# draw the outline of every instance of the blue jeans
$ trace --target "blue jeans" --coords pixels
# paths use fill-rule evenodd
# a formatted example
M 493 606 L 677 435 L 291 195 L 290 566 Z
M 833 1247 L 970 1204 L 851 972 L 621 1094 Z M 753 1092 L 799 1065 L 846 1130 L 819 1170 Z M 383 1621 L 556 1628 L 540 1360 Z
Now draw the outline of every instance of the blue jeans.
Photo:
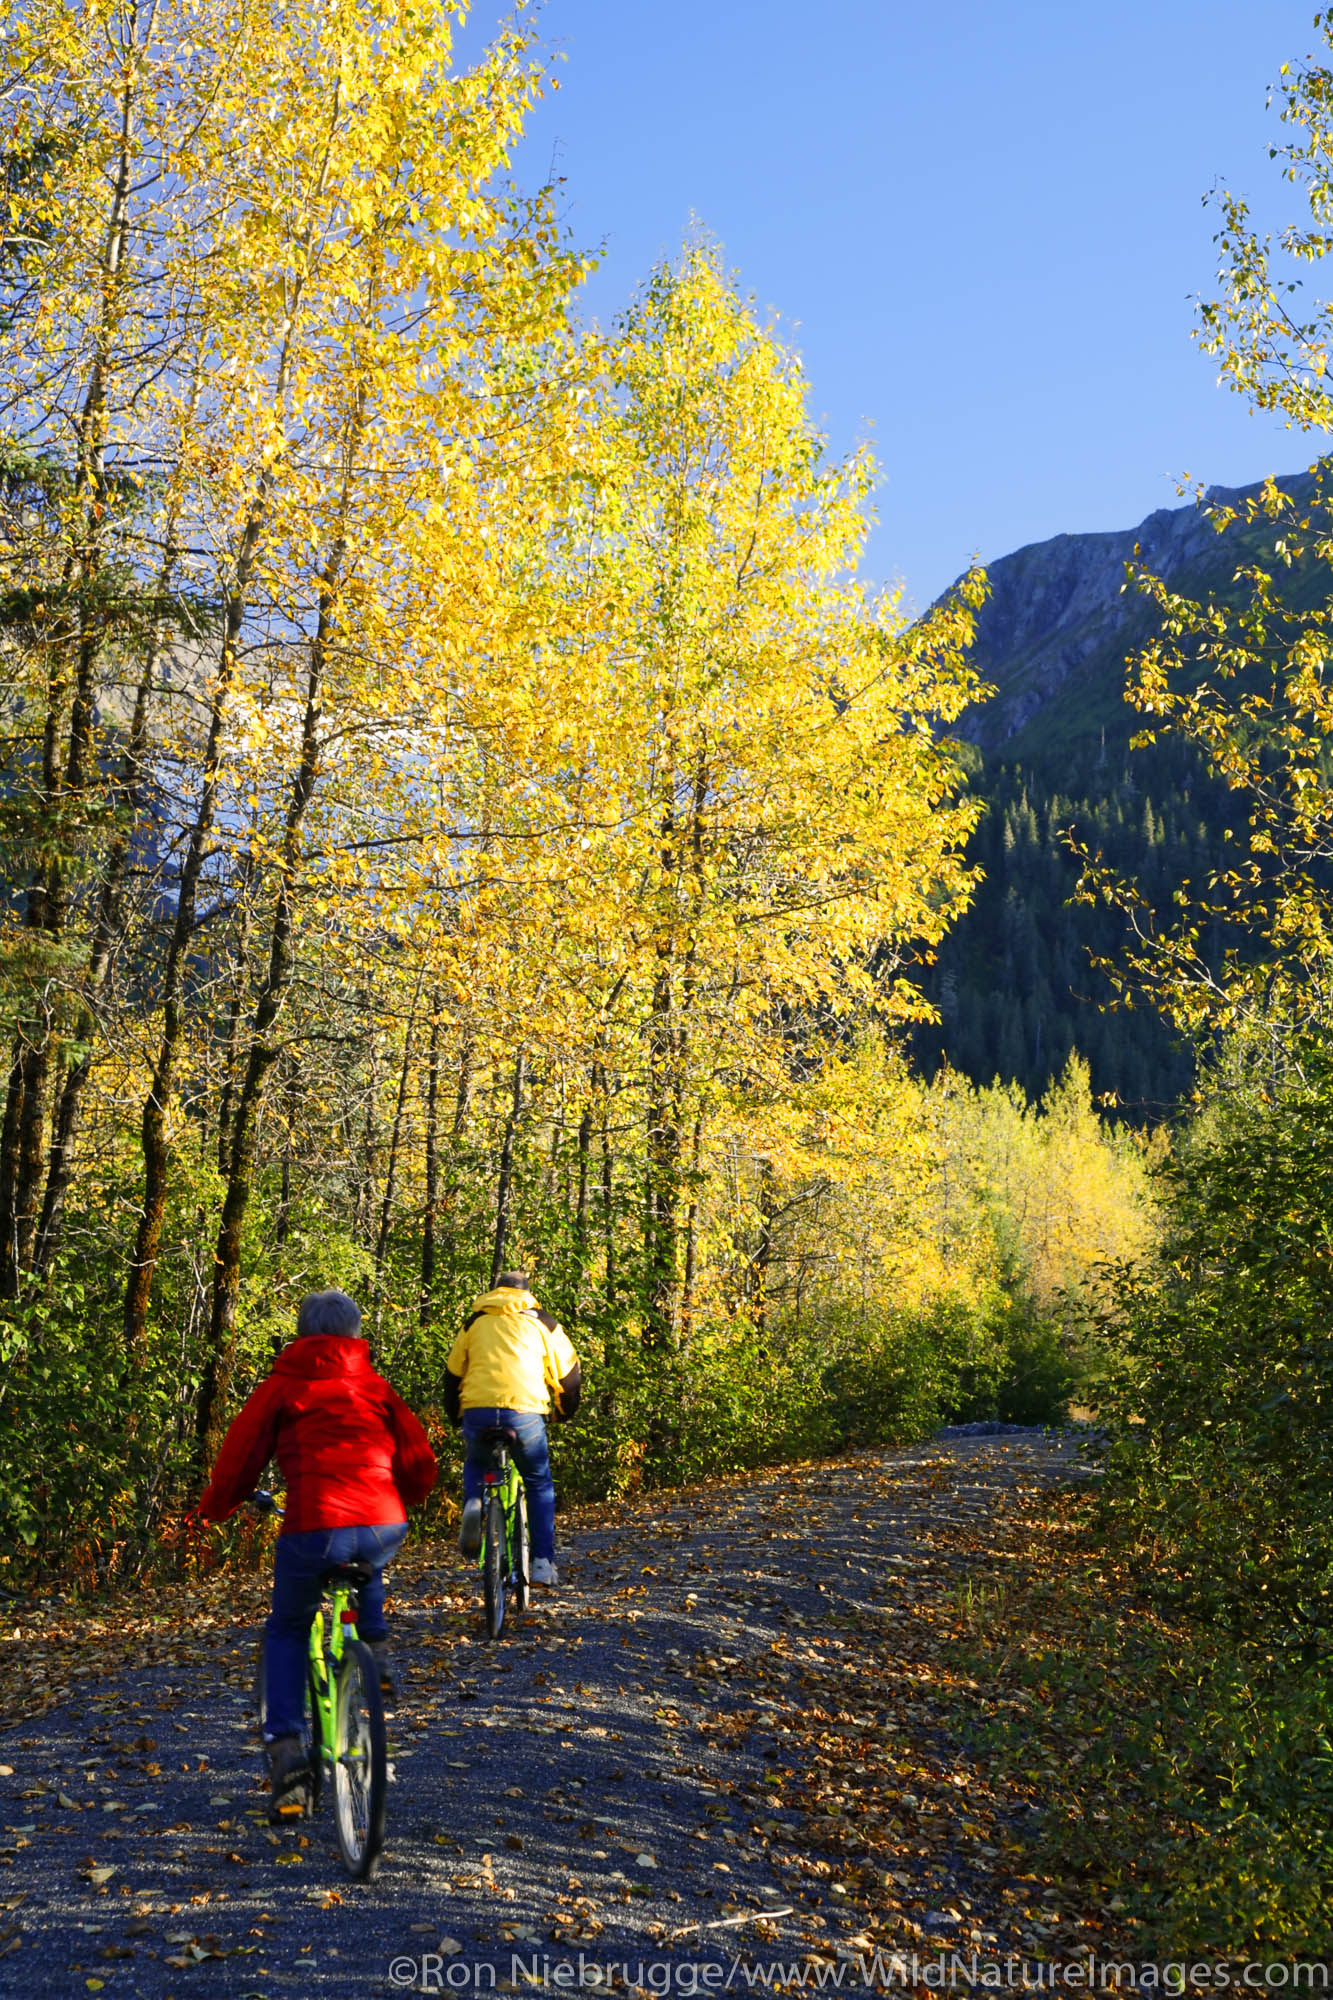
M 502 1425 L 517 1433 L 511 1454 L 524 1482 L 528 1506 L 531 1559 L 555 1562 L 555 1490 L 551 1472 L 545 1420 L 540 1414 L 497 1408 L 493 1409 L 468 1409 L 462 1412 L 462 1431 L 467 1450 L 464 1468 L 464 1501 L 481 1497 L 487 1455 L 478 1442 L 482 1433 L 491 1426 Z
M 357 1633 L 362 1640 L 377 1641 L 387 1637 L 382 1569 L 401 1546 L 406 1534 L 406 1522 L 374 1526 L 354 1526 L 280 1534 L 275 1551 L 272 1609 L 265 1626 L 266 1740 L 301 1732 L 310 1632 L 321 1597 L 321 1577 L 330 1566 L 361 1559 L 373 1566 L 374 1575 L 362 1591 Z

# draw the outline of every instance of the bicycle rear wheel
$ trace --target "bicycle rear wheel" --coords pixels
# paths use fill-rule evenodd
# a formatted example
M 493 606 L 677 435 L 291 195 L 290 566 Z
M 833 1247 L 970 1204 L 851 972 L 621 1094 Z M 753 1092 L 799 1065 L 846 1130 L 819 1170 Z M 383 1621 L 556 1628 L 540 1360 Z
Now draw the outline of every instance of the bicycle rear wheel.
M 486 1620 L 488 1635 L 492 1640 L 498 1638 L 502 1632 L 505 1610 L 505 1574 L 507 1553 L 504 1510 L 499 1491 L 493 1488 L 487 1495 L 484 1525 L 483 1574 Z
M 339 1848 L 345 1867 L 355 1879 L 368 1879 L 375 1871 L 384 1840 L 387 1790 L 387 1747 L 384 1715 L 377 1665 L 364 1642 L 348 1641 L 338 1673 L 333 1774 L 335 1822 Z
M 520 1487 L 513 1512 L 512 1559 L 511 1573 L 515 1607 L 521 1614 L 528 1609 L 530 1597 L 530 1548 L 526 1496 L 525 1491 Z

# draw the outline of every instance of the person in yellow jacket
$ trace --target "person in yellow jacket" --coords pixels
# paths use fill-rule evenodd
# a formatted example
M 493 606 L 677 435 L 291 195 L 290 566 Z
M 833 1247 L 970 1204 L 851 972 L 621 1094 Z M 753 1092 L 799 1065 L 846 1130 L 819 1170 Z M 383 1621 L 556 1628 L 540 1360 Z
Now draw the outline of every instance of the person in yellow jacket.
M 551 1473 L 545 1416 L 561 1422 L 575 1414 L 581 1391 L 581 1367 L 568 1336 L 552 1316 L 539 1307 L 522 1272 L 501 1273 L 493 1289 L 479 1298 L 447 1358 L 444 1385 L 445 1415 L 461 1428 L 467 1449 L 464 1468 L 464 1502 L 458 1545 L 464 1556 L 475 1558 L 481 1543 L 484 1449 L 479 1441 L 487 1430 L 499 1424 L 514 1432 L 513 1459 L 524 1481 L 529 1513 L 532 1582 L 553 1587 L 558 1583 L 554 1538 L 555 1490 Z

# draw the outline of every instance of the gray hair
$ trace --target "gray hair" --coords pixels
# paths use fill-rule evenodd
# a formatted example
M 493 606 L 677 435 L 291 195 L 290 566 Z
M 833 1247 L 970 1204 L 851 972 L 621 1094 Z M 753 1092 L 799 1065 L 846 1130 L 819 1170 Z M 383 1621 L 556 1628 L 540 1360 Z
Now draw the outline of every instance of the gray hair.
M 352 1298 L 341 1290 L 332 1289 L 307 1295 L 300 1305 L 297 1322 L 297 1336 L 335 1336 L 356 1337 L 360 1334 L 362 1318 L 360 1309 Z
M 510 1288 L 524 1290 L 528 1290 L 528 1278 L 526 1274 L 520 1271 L 509 1271 L 501 1273 L 497 1279 L 495 1288 Z

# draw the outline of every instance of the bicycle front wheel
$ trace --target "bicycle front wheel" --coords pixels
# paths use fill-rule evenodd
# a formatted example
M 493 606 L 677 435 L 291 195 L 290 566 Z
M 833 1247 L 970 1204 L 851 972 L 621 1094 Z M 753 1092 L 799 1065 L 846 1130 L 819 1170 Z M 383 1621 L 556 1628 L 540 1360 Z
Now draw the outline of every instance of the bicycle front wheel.
M 525 1491 L 520 1487 L 512 1514 L 512 1579 L 515 1607 L 521 1614 L 528 1609 L 530 1597 L 530 1548 L 526 1496 Z
M 491 1639 L 499 1638 L 503 1626 L 505 1610 L 506 1532 L 503 1504 L 499 1492 L 493 1489 L 487 1497 L 484 1527 L 483 1574 L 486 1620 L 488 1635 Z
M 384 1840 L 387 1790 L 387 1751 L 385 1721 L 376 1662 L 365 1643 L 350 1640 L 345 1647 L 338 1674 L 333 1774 L 335 1822 L 339 1849 L 345 1866 L 354 1879 L 368 1879 L 375 1871 Z

